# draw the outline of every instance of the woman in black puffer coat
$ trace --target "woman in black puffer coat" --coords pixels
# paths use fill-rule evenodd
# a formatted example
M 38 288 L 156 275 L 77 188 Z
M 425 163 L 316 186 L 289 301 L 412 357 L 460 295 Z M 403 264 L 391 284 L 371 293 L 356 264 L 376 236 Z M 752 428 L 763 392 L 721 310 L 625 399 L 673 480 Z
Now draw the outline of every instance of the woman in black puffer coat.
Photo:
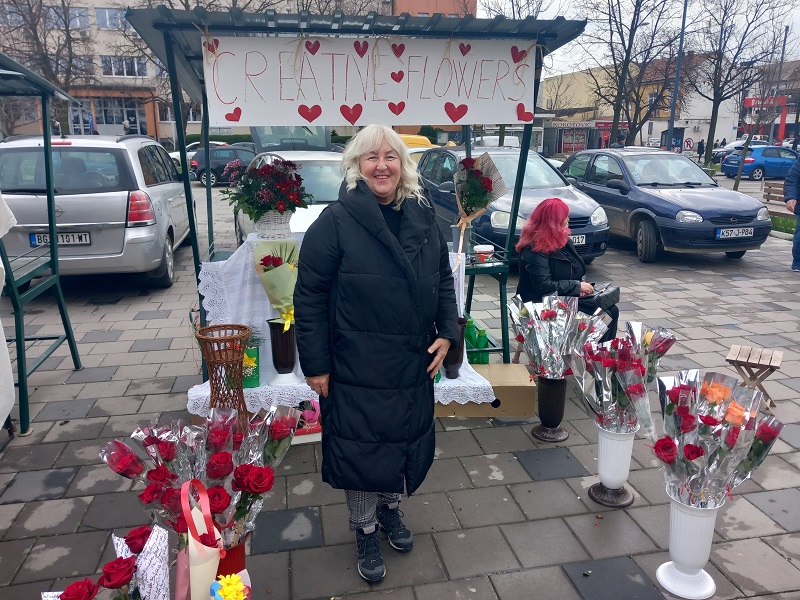
M 322 429 L 322 478 L 334 487 L 346 490 L 351 528 L 357 531 L 359 573 L 370 582 L 379 581 L 385 574 L 376 525 L 386 530 L 392 548 L 407 552 L 413 545 L 411 534 L 402 522 L 397 508 L 401 492 L 413 493 L 422 483 L 434 458 L 433 379 L 449 347 L 459 336 L 454 286 L 447 246 L 439 231 L 431 207 L 422 195 L 413 165 L 401 139 L 388 127 L 369 125 L 348 143 L 343 160 L 344 179 L 338 201 L 327 207 L 307 231 L 300 252 L 298 280 L 294 296 L 297 339 L 301 365 L 309 386 L 320 394 Z

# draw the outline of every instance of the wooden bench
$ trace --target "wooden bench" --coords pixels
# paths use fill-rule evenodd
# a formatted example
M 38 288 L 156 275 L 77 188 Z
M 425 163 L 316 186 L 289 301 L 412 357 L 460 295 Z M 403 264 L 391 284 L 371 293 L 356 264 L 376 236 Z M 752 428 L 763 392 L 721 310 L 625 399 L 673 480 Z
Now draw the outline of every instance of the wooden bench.
M 762 196 L 762 201 L 767 207 L 771 216 L 785 217 L 792 218 L 794 215 L 786 209 L 784 201 L 784 181 L 763 181 Z
M 783 355 L 782 351 L 763 348 L 755 348 L 748 346 L 732 345 L 726 360 L 729 364 L 733 365 L 743 380 L 746 387 L 760 390 L 766 401 L 765 408 L 769 409 L 776 405 L 762 384 L 771 374 L 780 368 Z

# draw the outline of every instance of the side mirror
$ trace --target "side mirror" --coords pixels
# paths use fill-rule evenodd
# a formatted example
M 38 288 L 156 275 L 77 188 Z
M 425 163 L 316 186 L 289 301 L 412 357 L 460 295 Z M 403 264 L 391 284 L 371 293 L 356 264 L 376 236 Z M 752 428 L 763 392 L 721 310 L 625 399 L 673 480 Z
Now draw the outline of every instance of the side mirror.
M 576 186 L 578 184 L 578 180 L 575 177 L 571 176 L 565 176 L 566 180 L 570 183 L 570 185 Z
M 445 181 L 440 184 L 438 188 L 439 192 L 450 193 L 455 193 L 455 186 L 453 181 Z
M 616 189 L 617 190 L 624 195 L 626 195 L 632 190 L 629 184 L 623 180 L 619 179 L 612 179 L 607 182 L 606 186 L 612 189 Z

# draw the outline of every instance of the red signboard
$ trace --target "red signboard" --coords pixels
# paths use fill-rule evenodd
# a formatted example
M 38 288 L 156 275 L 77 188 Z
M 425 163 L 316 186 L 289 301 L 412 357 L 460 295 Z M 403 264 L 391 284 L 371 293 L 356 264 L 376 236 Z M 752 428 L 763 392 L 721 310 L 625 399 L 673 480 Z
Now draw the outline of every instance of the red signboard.
M 772 96 L 768 97 L 749 97 L 744 99 L 744 106 L 747 108 L 756 108 L 780 106 L 786 106 L 788 100 L 788 96 L 779 96 L 777 97 Z
M 612 125 L 613 125 L 613 121 L 596 121 L 594 126 L 598 129 L 611 129 Z M 628 129 L 628 121 L 620 121 L 618 125 L 618 129 Z
M 587 149 L 586 148 L 586 129 L 564 129 L 562 135 L 562 152 L 567 153 L 571 153 Z

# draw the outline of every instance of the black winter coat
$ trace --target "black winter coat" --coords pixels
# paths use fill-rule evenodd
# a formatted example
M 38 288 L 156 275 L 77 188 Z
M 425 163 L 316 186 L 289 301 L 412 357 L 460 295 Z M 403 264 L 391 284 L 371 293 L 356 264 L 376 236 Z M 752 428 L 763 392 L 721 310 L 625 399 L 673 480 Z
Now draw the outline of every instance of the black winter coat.
M 555 293 L 562 296 L 580 296 L 580 283 L 585 274 L 586 268 L 584 261 L 577 252 L 572 242 L 568 240 L 566 245 L 560 249 L 550 254 L 534 252 L 529 245 L 524 248 L 520 257 L 520 278 L 517 292 L 524 302 L 541 302 L 542 297 Z
M 326 208 L 308 230 L 300 251 L 298 279 L 294 296 L 298 347 L 302 371 L 307 377 L 330 373 L 329 397 L 320 399 L 322 429 L 322 478 L 335 488 L 392 493 L 412 493 L 421 485 L 434 458 L 434 402 L 433 381 L 425 371 L 431 360 L 427 349 L 437 336 L 455 341 L 459 336 L 454 286 L 447 247 L 435 222 L 432 210 L 411 199 L 404 202 L 398 239 L 389 231 L 373 194 L 362 180 L 351 193 L 342 184 L 338 201 Z

